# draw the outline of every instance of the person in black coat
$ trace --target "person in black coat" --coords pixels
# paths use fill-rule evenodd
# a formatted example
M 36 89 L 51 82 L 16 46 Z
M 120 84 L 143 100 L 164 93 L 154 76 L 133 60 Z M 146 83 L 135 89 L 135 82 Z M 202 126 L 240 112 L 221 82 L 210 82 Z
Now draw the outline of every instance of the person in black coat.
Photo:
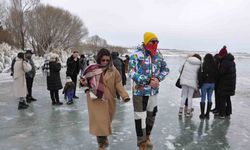
M 34 78 L 36 73 L 36 68 L 34 62 L 32 58 L 33 53 L 32 50 L 26 50 L 25 57 L 26 58 L 28 62 L 32 67 L 31 71 L 30 71 L 25 74 L 26 78 L 26 83 L 28 91 L 28 93 L 26 97 L 27 102 L 29 103 L 33 101 L 34 101 L 38 100 L 36 99 L 32 96 L 32 91 Z
M 122 82 L 123 86 L 126 85 L 126 78 L 125 69 L 125 65 L 122 59 L 120 58 L 119 57 L 119 53 L 117 52 L 112 52 L 111 54 L 113 62 L 113 64 L 119 72 L 122 78 Z M 119 96 L 118 91 L 116 94 L 118 99 L 120 99 L 120 94 Z
M 214 93 L 215 97 L 215 105 L 214 109 L 210 110 L 216 115 L 220 114 L 219 113 L 219 105 L 220 107 L 219 101 L 220 103 L 219 98 L 218 89 L 219 77 L 218 70 L 220 65 L 220 61 L 219 54 L 215 54 L 214 57 L 214 59 L 216 66 L 217 71 L 215 85 Z
M 61 65 L 59 61 L 59 56 L 56 54 L 51 54 L 50 58 L 49 67 L 49 72 L 50 72 L 48 76 L 47 77 L 47 88 L 50 92 L 50 96 L 52 101 L 52 105 L 60 105 L 64 104 L 59 100 L 59 90 L 63 88 L 62 85 L 60 75 Z
M 220 118 L 224 119 L 226 117 L 230 117 L 230 116 L 232 113 L 231 96 L 235 95 L 236 81 L 236 66 L 234 60 L 234 56 L 230 53 L 227 52 L 226 46 L 225 46 L 220 50 L 219 55 L 221 61 L 219 69 L 219 74 L 218 91 L 220 103 L 219 114 Z
M 72 55 L 67 60 L 67 67 L 66 76 L 72 77 L 71 78 L 75 85 L 74 93 L 74 97 L 72 97 L 77 99 L 78 98 L 75 94 L 77 82 L 77 77 L 80 71 L 80 59 L 79 52 L 76 50 L 74 50 Z
M 209 119 L 209 113 L 211 109 L 212 103 L 212 96 L 215 86 L 216 79 L 216 75 L 218 71 L 214 59 L 213 55 L 208 53 L 208 54 L 205 55 L 203 64 L 202 65 L 201 70 L 199 73 L 202 75 L 198 75 L 199 81 L 199 85 L 201 89 L 201 97 L 200 108 L 201 110 L 200 119 L 205 119 L 203 118 Z M 206 97 L 207 95 L 207 109 L 205 114 L 204 115 Z

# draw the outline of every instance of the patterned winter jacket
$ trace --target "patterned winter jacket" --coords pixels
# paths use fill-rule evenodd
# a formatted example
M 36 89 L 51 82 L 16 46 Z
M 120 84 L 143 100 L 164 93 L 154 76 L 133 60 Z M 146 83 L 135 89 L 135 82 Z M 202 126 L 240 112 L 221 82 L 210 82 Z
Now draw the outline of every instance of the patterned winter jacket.
M 150 96 L 155 95 L 159 92 L 159 88 L 154 88 L 154 89 L 149 86 L 150 79 L 153 77 L 157 78 L 160 81 L 164 80 L 164 79 L 169 72 L 169 69 L 162 55 L 159 51 L 157 51 L 157 55 L 155 57 L 151 58 L 147 51 L 145 51 L 143 47 L 139 47 L 134 51 L 130 57 L 129 64 L 129 74 L 133 81 L 134 81 L 133 86 L 133 95 L 142 96 Z

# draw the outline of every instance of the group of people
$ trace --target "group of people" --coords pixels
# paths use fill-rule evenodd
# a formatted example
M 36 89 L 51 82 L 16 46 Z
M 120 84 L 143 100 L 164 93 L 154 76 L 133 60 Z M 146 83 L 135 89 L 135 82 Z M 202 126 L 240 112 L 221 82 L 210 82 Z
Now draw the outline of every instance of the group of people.
M 201 96 L 200 109 L 201 113 L 199 117 L 202 119 L 209 119 L 209 114 L 211 110 L 212 104 L 212 99 L 213 91 L 215 91 L 215 108 L 212 110 L 215 115 L 223 119 L 225 118 L 229 118 L 232 113 L 231 96 L 235 95 L 236 81 L 236 66 L 234 60 L 234 56 L 230 53 L 228 53 L 226 46 L 223 46 L 219 53 L 214 56 L 209 53 L 205 55 L 203 63 L 200 55 L 196 54 L 188 57 L 185 62 L 182 66 L 180 72 L 180 83 L 182 91 L 181 96 L 181 104 L 179 110 L 179 116 L 181 117 L 184 111 L 185 117 L 192 117 L 192 101 L 195 91 L 201 89 Z M 205 113 L 206 98 L 207 100 L 207 108 Z M 187 107 L 185 104 L 187 100 Z
M 66 70 L 67 81 L 63 91 L 67 100 L 67 104 L 73 104 L 73 98 L 77 98 L 76 93 L 77 78 L 80 71 L 80 85 L 84 90 L 86 94 L 89 119 L 89 129 L 90 133 L 96 136 L 99 150 L 103 150 L 109 145 L 108 136 L 112 134 L 111 124 L 114 118 L 116 107 L 116 100 L 121 98 L 123 102 L 133 101 L 135 129 L 137 137 L 137 145 L 140 150 L 145 150 L 153 145 L 151 138 L 151 132 L 154 126 L 157 109 L 157 96 L 159 92 L 159 85 L 169 73 L 169 69 L 163 56 L 157 48 L 159 41 L 157 35 L 151 32 L 145 32 L 143 42 L 130 56 L 126 56 L 126 60 L 122 61 L 117 52 L 111 52 L 107 49 L 103 48 L 99 51 L 96 57 L 96 63 L 86 65 L 86 61 L 84 56 L 79 57 L 79 52 L 75 50 L 71 56 L 67 61 L 67 72 Z M 203 64 L 201 55 L 195 54 L 187 58 L 181 69 L 180 79 L 180 83 L 182 90 L 181 99 L 181 103 L 178 115 L 182 116 L 184 109 L 186 117 L 191 117 L 193 109 L 192 106 L 192 98 L 196 90 L 201 89 L 201 99 L 200 106 L 201 110 L 200 119 L 209 118 L 209 114 L 212 104 L 212 93 L 215 88 L 215 98 L 216 104 L 214 112 L 222 118 L 230 115 L 232 112 L 230 96 L 234 95 L 236 78 L 236 72 L 234 58 L 231 53 L 227 53 L 226 46 L 215 57 L 210 54 L 206 54 Z M 61 81 L 60 74 L 61 65 L 57 54 L 51 55 L 44 68 L 49 72 L 47 76 L 47 88 L 50 92 L 52 105 L 59 105 L 63 104 L 59 100 L 59 90 L 63 88 Z M 20 53 L 14 66 L 14 84 L 25 81 L 24 74 L 32 69 L 30 64 L 25 60 L 24 56 Z M 132 98 L 130 98 L 124 87 L 126 83 L 126 72 L 133 81 L 132 88 Z M 208 100 L 207 105 L 207 112 L 204 114 L 206 95 Z M 20 103 L 24 102 L 24 95 L 16 95 L 20 97 Z M 26 97 L 32 97 L 31 93 Z M 24 92 L 25 94 L 25 88 L 21 88 Z
M 159 92 L 159 85 L 164 79 L 169 72 L 169 69 L 161 53 L 157 49 L 159 41 L 155 33 L 147 32 L 144 35 L 144 39 L 143 44 L 134 51 L 129 58 L 126 59 L 125 62 L 129 60 L 128 69 L 128 73 L 133 82 L 133 96 L 132 98 L 134 110 L 135 126 L 137 138 L 137 144 L 140 150 L 145 150 L 149 147 L 153 147 L 150 137 L 154 124 L 157 111 L 157 95 Z M 111 126 L 115 111 L 116 105 L 116 90 L 120 96 L 121 95 L 123 101 L 127 103 L 130 99 L 123 85 L 121 73 L 116 69 L 112 63 L 117 61 L 112 61 L 112 57 L 115 60 L 117 56 L 116 52 L 111 54 L 107 49 L 101 49 L 97 55 L 97 64 L 90 65 L 84 72 L 85 72 L 81 78 L 81 85 L 90 88 L 86 90 L 89 116 L 89 123 L 90 133 L 97 137 L 97 142 L 99 146 L 98 150 L 104 150 L 109 145 L 108 136 L 112 134 Z M 126 64 L 125 66 L 125 72 L 126 70 Z

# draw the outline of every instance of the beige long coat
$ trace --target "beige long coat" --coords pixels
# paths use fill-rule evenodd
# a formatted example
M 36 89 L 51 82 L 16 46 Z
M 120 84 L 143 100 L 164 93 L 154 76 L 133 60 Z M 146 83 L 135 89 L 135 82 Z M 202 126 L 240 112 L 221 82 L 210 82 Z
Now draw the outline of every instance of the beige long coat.
M 16 61 L 14 65 L 14 72 L 13 76 L 14 82 L 13 86 L 14 92 L 15 97 L 26 97 L 27 93 L 27 89 L 26 82 L 25 73 L 31 70 L 32 68 L 30 64 L 25 61 L 22 60 L 18 58 L 16 58 Z
M 121 77 L 118 71 L 115 67 L 110 68 L 112 69 L 107 70 L 107 71 L 104 76 L 104 83 L 105 87 L 104 92 L 105 101 L 97 100 L 93 100 L 88 92 L 87 96 L 87 100 L 89 117 L 89 129 L 91 134 L 98 136 L 107 136 L 111 134 L 112 133 L 111 129 L 111 125 L 115 112 L 116 106 L 116 102 L 115 98 L 116 96 L 116 89 L 121 96 L 123 100 L 130 97 L 129 96 L 128 94 L 125 90 L 122 84 Z

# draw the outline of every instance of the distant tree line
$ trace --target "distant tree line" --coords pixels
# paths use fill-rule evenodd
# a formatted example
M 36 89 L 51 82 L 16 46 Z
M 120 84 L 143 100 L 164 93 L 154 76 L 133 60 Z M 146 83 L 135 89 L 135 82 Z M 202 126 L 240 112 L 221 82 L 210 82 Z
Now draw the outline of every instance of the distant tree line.
M 111 46 L 107 44 L 107 41 L 101 38 L 97 35 L 88 38 L 88 30 L 81 19 L 79 17 L 72 14 L 68 11 L 63 9 L 48 5 L 41 4 L 39 0 L 10 0 L 10 4 L 6 4 L 5 1 L 0 2 L 0 43 L 5 42 L 16 47 L 20 49 L 24 49 L 28 47 L 32 48 L 37 55 L 42 55 L 55 49 L 59 49 L 66 50 L 77 48 L 81 51 L 93 51 L 94 54 L 100 47 L 115 48 L 122 53 L 127 50 L 124 48 Z

